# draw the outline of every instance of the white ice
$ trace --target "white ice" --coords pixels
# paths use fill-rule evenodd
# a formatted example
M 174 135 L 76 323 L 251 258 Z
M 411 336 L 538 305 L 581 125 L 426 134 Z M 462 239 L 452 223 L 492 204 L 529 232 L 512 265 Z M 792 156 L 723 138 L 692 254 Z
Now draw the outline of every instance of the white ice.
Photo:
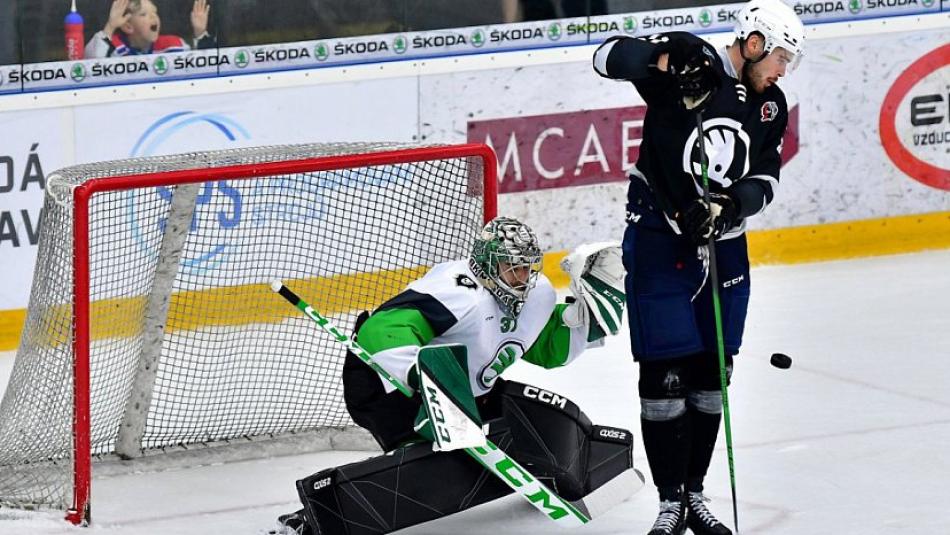
M 909 255 L 754 269 L 753 296 L 744 344 L 730 394 L 741 534 L 907 534 L 946 533 L 950 528 L 950 454 L 950 250 Z M 368 452 L 330 452 L 145 474 L 95 478 L 92 528 L 73 528 L 60 520 L 60 514 L 26 514 L 0 509 L 0 534 L 256 535 L 273 526 L 274 517 L 297 507 L 293 481 L 316 471 L 369 456 Z M 638 435 L 637 370 L 629 355 L 629 342 L 624 334 L 563 370 L 545 371 L 520 362 L 505 376 L 537 384 L 573 399 L 595 423 L 627 427 Z M 550 530 L 545 520 L 516 497 L 512 497 L 404 531 L 408 534 L 528 534 Z M 650 485 L 630 500 L 577 532 L 592 534 L 646 533 L 656 514 L 656 494 Z M 732 525 L 731 498 L 724 440 L 720 437 L 707 481 L 713 512 Z M 795 360 L 790 370 L 780 370 L 768 365 L 772 352 L 785 352 Z M 12 354 L 0 354 L 0 385 L 5 385 L 12 366 Z M 636 443 L 635 462 L 649 479 L 649 471 L 640 441 Z

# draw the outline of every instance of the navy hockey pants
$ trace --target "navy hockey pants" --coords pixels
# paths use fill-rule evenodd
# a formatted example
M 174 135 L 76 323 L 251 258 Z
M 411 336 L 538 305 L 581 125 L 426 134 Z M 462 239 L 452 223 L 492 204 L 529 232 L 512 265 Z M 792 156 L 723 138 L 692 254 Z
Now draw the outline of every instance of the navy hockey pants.
M 704 352 L 717 353 L 717 345 L 711 287 L 709 280 L 704 283 L 704 267 L 697 248 L 673 232 L 662 213 L 656 206 L 652 192 L 640 179 L 632 176 L 627 208 L 627 226 L 623 242 L 623 261 L 627 272 L 625 281 L 632 352 L 637 361 L 662 360 Z M 716 249 L 725 350 L 726 354 L 735 355 L 741 344 L 750 293 L 749 267 L 745 235 L 717 242 Z

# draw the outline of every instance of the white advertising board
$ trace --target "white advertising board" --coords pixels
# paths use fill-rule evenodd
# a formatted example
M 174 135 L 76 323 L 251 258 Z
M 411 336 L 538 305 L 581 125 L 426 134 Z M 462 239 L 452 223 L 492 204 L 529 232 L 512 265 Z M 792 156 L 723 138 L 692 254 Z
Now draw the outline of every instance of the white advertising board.
M 789 102 L 790 117 L 783 155 L 786 161 L 776 202 L 764 214 L 749 221 L 751 229 L 776 228 L 950 210 L 950 86 L 950 48 L 944 31 L 819 40 L 809 44 L 808 55 L 799 70 L 780 82 Z M 499 211 L 532 220 L 548 246 L 556 250 L 571 248 L 584 240 L 620 238 L 624 227 L 625 172 L 636 157 L 645 104 L 629 83 L 605 80 L 594 74 L 588 63 L 567 63 L 427 76 L 421 80 L 423 138 L 459 142 L 464 131 L 468 141 L 489 143 L 498 152 L 502 196 Z M 887 120 L 886 105 L 891 107 L 893 117 Z M 565 226 L 564 220 L 585 222 Z
M 0 281 L 0 310 L 24 307 L 28 298 L 36 254 L 39 225 L 46 174 L 74 162 L 73 146 L 72 109 L 62 108 L 49 110 L 9 112 L 0 114 Z
M 71 90 L 100 86 L 160 83 L 173 80 L 224 77 L 254 73 L 333 67 L 350 65 L 580 45 L 602 42 L 608 36 L 622 33 L 633 36 L 642 36 L 660 32 L 679 31 L 706 34 L 731 30 L 743 2 L 565 19 L 374 35 L 191 51 L 187 53 L 0 66 L 0 93 L 24 93 L 66 89 Z M 806 24 L 815 24 L 931 14 L 950 9 L 939 0 L 808 0 L 789 3 Z
M 0 272 L 5 283 L 0 286 L 0 311 L 26 307 L 36 254 L 36 237 L 46 175 L 69 165 L 127 158 L 249 146 L 336 141 L 415 141 L 418 121 L 416 79 L 409 78 L 308 86 L 170 99 L 143 100 L 41 110 L 0 113 L 0 237 Z
M 309 86 L 180 98 L 146 100 L 75 107 L 77 164 L 123 158 L 251 146 L 313 142 L 350 141 L 413 141 L 417 130 L 416 80 L 410 78 L 370 80 L 355 83 L 323 84 Z
M 5 175 L 0 161 L 0 272 L 9 283 L 0 292 L 0 310 L 25 308 L 36 247 L 29 239 L 43 199 L 36 180 L 25 180 L 33 153 L 37 154 L 44 173 L 77 163 L 228 147 L 326 141 L 417 141 L 425 143 L 491 142 L 502 165 L 500 211 L 530 220 L 549 249 L 562 250 L 591 239 L 616 239 L 622 234 L 625 190 L 624 171 L 636 158 L 644 105 L 630 84 L 601 79 L 590 70 L 591 47 L 568 47 L 569 60 L 539 62 L 523 53 L 517 66 L 493 56 L 473 56 L 445 62 L 428 71 L 424 64 L 410 63 L 398 74 L 347 81 L 314 75 L 306 83 L 244 91 L 202 91 L 202 86 L 219 80 L 194 80 L 194 95 L 173 98 L 147 97 L 30 111 L 0 112 L 0 145 L 12 161 L 12 174 Z M 774 228 L 876 217 L 950 210 L 950 133 L 947 27 L 920 31 L 895 32 L 891 23 L 884 34 L 814 39 L 801 69 L 782 83 L 791 107 L 782 184 L 773 207 L 752 222 L 752 228 Z M 712 36 L 719 45 L 730 37 Z

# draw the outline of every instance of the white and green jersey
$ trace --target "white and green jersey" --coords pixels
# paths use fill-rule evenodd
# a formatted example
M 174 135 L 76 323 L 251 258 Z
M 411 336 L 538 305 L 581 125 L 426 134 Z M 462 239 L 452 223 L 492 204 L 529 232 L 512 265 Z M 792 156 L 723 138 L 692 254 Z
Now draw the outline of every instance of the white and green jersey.
M 541 273 L 516 319 L 508 316 L 495 299 L 478 281 L 464 259 L 440 264 L 377 309 L 358 331 L 358 341 L 381 366 L 405 383 L 421 346 L 439 344 L 463 344 L 467 349 L 468 375 L 473 394 L 477 396 L 487 393 L 502 372 L 519 359 L 548 368 L 561 366 L 571 361 L 586 348 L 588 331 L 585 327 L 569 328 L 561 321 L 566 304 L 556 304 L 556 293 L 548 279 Z M 382 381 L 389 391 L 393 389 L 388 382 Z

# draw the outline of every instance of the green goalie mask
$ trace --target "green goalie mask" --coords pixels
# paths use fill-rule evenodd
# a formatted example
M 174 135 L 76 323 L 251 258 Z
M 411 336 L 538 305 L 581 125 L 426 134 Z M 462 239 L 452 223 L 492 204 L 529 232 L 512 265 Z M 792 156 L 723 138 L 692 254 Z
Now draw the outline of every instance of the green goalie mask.
M 541 267 L 542 253 L 535 235 L 528 226 L 513 218 L 497 217 L 486 225 L 475 240 L 469 262 L 472 271 L 480 280 L 483 286 L 491 292 L 504 310 L 513 317 L 517 317 L 531 289 L 535 286 Z

